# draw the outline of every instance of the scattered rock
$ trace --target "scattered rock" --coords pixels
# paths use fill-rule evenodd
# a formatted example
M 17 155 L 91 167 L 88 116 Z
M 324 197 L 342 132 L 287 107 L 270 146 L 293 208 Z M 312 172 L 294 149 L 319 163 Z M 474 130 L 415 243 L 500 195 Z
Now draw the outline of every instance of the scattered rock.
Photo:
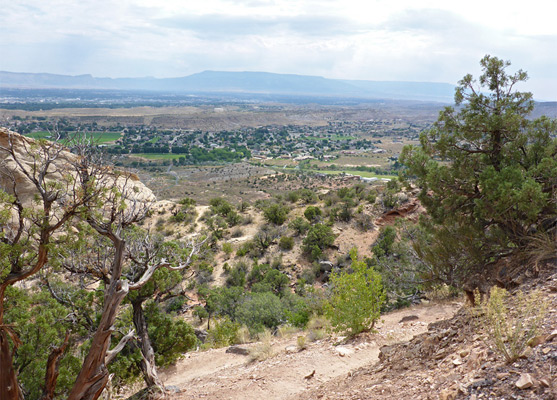
M 304 379 L 308 380 L 313 378 L 315 374 L 316 371 L 314 370 L 308 375 L 304 376 Z
M 545 387 L 549 387 L 550 385 L 548 380 L 544 378 L 545 379 L 540 379 L 540 383 Z
M 552 331 L 549 335 L 548 335 L 546 340 L 548 341 L 548 342 L 553 340 L 553 339 L 557 337 L 557 330 Z
M 244 347 L 240 347 L 240 346 L 235 345 L 230 347 L 226 350 L 226 354 L 227 353 L 242 355 L 248 355 L 250 354 L 248 349 Z
M 533 355 L 533 351 L 532 347 L 527 347 L 524 351 L 520 356 L 521 358 L 526 359 Z
M 181 393 L 181 389 L 177 386 L 173 385 L 168 385 L 170 386 L 166 386 L 165 388 L 167 392 L 175 394 Z
M 290 346 L 286 346 L 285 349 L 286 353 L 292 354 L 295 353 L 299 352 L 299 348 L 297 346 L 293 345 L 288 345 Z
M 519 380 L 514 384 L 520 389 L 527 389 L 535 385 L 533 379 L 530 374 L 526 373 L 521 373 Z
M 551 353 L 551 348 L 549 347 L 545 347 L 542 349 L 542 353 L 545 355 L 547 355 L 550 351 Z
M 440 392 L 439 396 L 439 400 L 455 400 L 458 393 L 458 389 L 454 388 L 447 388 L 449 389 L 444 389 Z
M 330 272 L 333 268 L 333 263 L 329 261 L 320 261 L 319 263 L 321 267 L 324 271 Z
M 395 347 L 393 346 L 383 346 L 382 348 L 381 346 L 379 357 L 380 360 L 383 360 L 391 355 L 395 352 Z
M 459 358 L 455 358 L 457 359 L 453 359 L 452 364 L 455 366 L 459 366 L 463 364 L 463 361 Z
M 531 339 L 528 344 L 532 348 L 537 346 L 545 342 L 547 338 L 545 335 L 540 335 Z
M 498 380 L 502 380 L 506 379 L 509 375 L 509 373 L 505 372 L 501 373 L 498 373 L 496 376 L 496 377 Z
M 420 318 L 416 315 L 408 315 L 410 316 L 405 316 L 398 322 L 401 323 L 402 323 L 410 321 L 418 320 Z
M 469 355 L 470 353 L 470 351 L 468 350 L 463 350 L 459 352 L 460 357 L 463 358 Z
M 493 383 L 494 382 L 490 379 L 476 379 L 478 380 L 474 380 L 470 385 L 471 387 L 476 388 L 491 386 Z
M 337 347 L 336 350 L 337 354 L 342 357 L 350 355 L 354 352 L 353 350 L 343 347 Z
M 199 339 L 198 340 L 202 342 L 203 343 L 205 343 L 206 340 L 208 335 L 208 332 L 202 329 L 196 328 L 194 331 L 195 336 Z

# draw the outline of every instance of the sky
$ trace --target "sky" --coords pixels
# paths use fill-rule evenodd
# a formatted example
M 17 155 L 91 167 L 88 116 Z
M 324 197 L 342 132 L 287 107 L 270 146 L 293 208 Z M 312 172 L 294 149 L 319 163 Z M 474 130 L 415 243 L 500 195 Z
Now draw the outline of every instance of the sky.
M 548 0 L 515 1 L 511 0 L 159 0 L 4 0 L 0 17 L 0 70 L 15 72 L 42 72 L 73 75 L 88 74 L 99 77 L 181 77 L 206 70 L 229 71 L 259 71 L 320 76 L 328 78 L 386 81 L 422 81 L 455 83 L 467 73 L 480 75 L 479 61 L 486 53 L 512 62 L 509 73 L 523 68 L 531 78 L 517 89 L 531 92 L 537 100 L 557 100 L 557 2 Z

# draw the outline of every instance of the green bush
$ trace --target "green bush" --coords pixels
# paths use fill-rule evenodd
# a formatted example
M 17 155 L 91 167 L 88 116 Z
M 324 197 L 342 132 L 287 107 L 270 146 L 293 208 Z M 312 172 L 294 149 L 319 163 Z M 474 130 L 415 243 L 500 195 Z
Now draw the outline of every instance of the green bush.
M 305 218 L 310 222 L 313 222 L 317 220 L 322 214 L 322 212 L 320 208 L 315 206 L 309 206 L 305 209 L 304 214 Z
M 302 200 L 305 204 L 310 204 L 315 203 L 318 199 L 318 198 L 315 192 L 309 189 L 302 189 L 298 192 Z
M 33 293 L 14 287 L 8 287 L 7 304 L 4 323 L 8 326 L 12 325 L 16 327 L 19 338 L 22 342 L 14 356 L 14 364 L 18 371 L 19 380 L 28 397 L 37 399 L 41 397 L 47 361 L 51 348 L 62 345 L 66 331 L 71 328 L 66 316 L 72 311 L 54 300 L 47 291 L 40 291 Z M 61 360 L 57 388 L 62 398 L 66 397 L 74 382 L 82 362 L 78 357 L 78 351 L 75 355 L 69 350 Z M 93 302 L 93 294 L 84 292 L 74 300 L 80 301 L 79 306 L 86 307 L 86 303 Z M 86 334 L 80 323 L 72 329 L 77 329 L 79 333 Z
M 157 366 L 166 366 L 175 362 L 181 355 L 194 347 L 197 342 L 197 338 L 192 327 L 182 319 L 174 318 L 169 314 L 163 312 L 155 302 L 147 302 L 145 308 L 145 316 L 148 327 L 148 332 L 155 354 L 155 359 Z
M 351 252 L 352 262 L 351 266 L 352 272 L 343 271 L 339 273 L 333 272 L 330 277 L 331 287 L 331 297 L 325 305 L 325 314 L 330 320 L 334 330 L 353 336 L 361 332 L 372 330 L 376 321 L 379 319 L 381 307 L 385 299 L 380 275 L 371 267 L 367 267 L 366 263 L 357 259 L 357 253 L 354 248 Z
M 295 232 L 295 235 L 300 235 L 305 234 L 308 230 L 310 226 L 310 224 L 304 219 L 300 217 L 296 217 L 295 219 L 290 222 L 289 227 L 291 229 Z
M 246 241 L 237 249 L 236 254 L 239 257 L 243 257 L 247 255 L 253 250 L 254 246 L 253 242 L 251 241 Z
M 282 236 L 279 241 L 279 248 L 284 251 L 288 251 L 293 249 L 294 245 L 294 240 L 292 237 L 286 236 Z
M 244 324 L 253 332 L 259 332 L 263 331 L 265 327 L 272 329 L 276 329 L 285 319 L 285 315 L 283 306 L 279 297 L 269 292 L 261 293 L 250 293 L 244 297 L 242 304 L 238 308 L 236 315 L 239 322 Z
M 287 206 L 280 204 L 276 203 L 264 208 L 263 213 L 265 220 L 273 224 L 278 225 L 282 225 L 286 221 L 289 210 Z
M 309 304 L 304 298 L 291 293 L 287 293 L 282 299 L 285 311 L 285 315 L 288 322 L 294 326 L 301 328 L 305 327 L 310 319 L 312 314 L 312 310 Z
M 224 253 L 228 256 L 229 255 L 233 252 L 233 247 L 231 243 L 226 242 L 222 244 L 222 249 Z
M 205 345 L 209 347 L 225 347 L 230 345 L 235 344 L 238 332 L 241 326 L 241 324 L 234 322 L 227 318 L 224 318 L 217 323 L 212 329 L 208 331 L 208 335 L 206 340 Z
M 372 247 L 372 250 L 375 257 L 378 258 L 391 255 L 393 251 L 393 247 L 396 237 L 396 231 L 394 227 L 390 226 L 385 226 L 387 227 L 382 228 L 378 237 L 378 238 Z
M 231 287 L 236 286 L 240 287 L 244 287 L 246 280 L 246 275 L 247 271 L 243 263 L 239 263 L 229 271 L 228 276 L 226 280 L 226 286 Z
M 287 193 L 287 200 L 291 202 L 292 203 L 296 203 L 300 198 L 300 196 L 298 192 L 296 191 L 291 191 Z
M 330 246 L 334 243 L 335 237 L 332 231 L 331 227 L 321 224 L 317 224 L 309 228 L 307 235 L 303 241 L 303 249 L 304 251 L 312 261 L 320 258 L 323 254 L 323 250 Z

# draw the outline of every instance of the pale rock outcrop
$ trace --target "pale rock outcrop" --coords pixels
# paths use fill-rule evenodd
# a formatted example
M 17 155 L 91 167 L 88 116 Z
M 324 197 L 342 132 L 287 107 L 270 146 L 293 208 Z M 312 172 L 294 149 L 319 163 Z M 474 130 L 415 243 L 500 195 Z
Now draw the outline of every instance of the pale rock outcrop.
M 22 167 L 32 173 L 35 164 L 45 161 L 46 153 L 37 144 L 35 140 L 21 135 L 5 128 L 0 128 L 0 189 L 13 194 L 14 181 L 19 197 L 25 206 L 29 206 L 37 193 L 36 188 L 17 165 L 13 157 L 5 149 L 13 145 L 15 155 Z M 70 191 L 76 187 L 69 182 L 73 182 L 76 175 L 76 170 L 72 164 L 78 160 L 77 156 L 69 151 L 60 144 L 52 143 L 52 147 L 60 150 L 49 169 L 47 180 L 61 182 L 64 190 Z M 135 174 L 115 171 L 109 174 L 111 178 L 104 182 L 117 186 L 121 191 L 126 185 L 125 195 L 127 199 L 146 204 L 154 203 L 156 199 L 152 191 L 143 184 Z

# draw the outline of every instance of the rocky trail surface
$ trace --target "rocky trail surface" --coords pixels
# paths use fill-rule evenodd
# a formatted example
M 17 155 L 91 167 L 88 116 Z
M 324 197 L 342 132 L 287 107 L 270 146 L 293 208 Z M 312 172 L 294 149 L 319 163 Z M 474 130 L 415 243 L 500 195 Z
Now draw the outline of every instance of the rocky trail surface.
M 250 355 L 227 353 L 225 348 L 206 351 L 189 353 L 174 366 L 162 371 L 161 375 L 165 385 L 179 389 L 179 393 L 172 394 L 172 398 L 177 400 L 200 399 L 240 399 L 244 400 L 257 399 L 295 399 L 305 392 L 313 390 L 332 380 L 350 375 L 359 368 L 373 364 L 378 361 L 381 346 L 408 340 L 417 335 L 427 331 L 428 324 L 452 317 L 462 304 L 457 302 L 422 304 L 414 307 L 385 314 L 377 327 L 377 333 L 359 335 L 355 340 L 345 341 L 341 338 L 328 338 L 308 343 L 306 349 L 299 351 L 297 344 L 297 336 L 272 340 L 272 355 L 263 361 L 250 361 Z M 240 346 L 249 350 L 261 343 Z

